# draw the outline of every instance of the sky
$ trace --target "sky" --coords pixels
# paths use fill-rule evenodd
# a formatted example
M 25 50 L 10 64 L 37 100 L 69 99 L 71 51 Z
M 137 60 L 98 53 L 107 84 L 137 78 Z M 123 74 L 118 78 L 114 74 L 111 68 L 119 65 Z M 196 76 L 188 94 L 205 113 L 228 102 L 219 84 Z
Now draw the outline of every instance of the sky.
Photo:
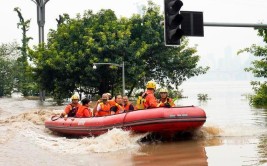
M 240 69 L 237 69 L 234 64 L 242 65 L 251 59 L 251 55 L 246 53 L 236 56 L 237 51 L 243 48 L 249 47 L 253 44 L 264 45 L 262 38 L 257 36 L 257 32 L 252 28 L 210 27 L 204 26 L 204 37 L 189 37 L 190 45 L 191 46 L 197 45 L 198 55 L 201 55 L 200 65 L 207 65 L 212 67 L 208 75 L 212 75 L 215 71 L 220 73 L 224 72 L 234 72 L 233 70 L 241 70 L 239 72 L 244 72 Z M 186 11 L 199 11 L 203 12 L 204 18 L 204 22 L 244 23 L 262 23 L 267 24 L 267 11 L 266 13 L 267 4 L 267 0 L 183 0 L 183 5 L 181 10 Z M 112 9 L 118 17 L 124 16 L 129 17 L 134 13 L 140 13 L 140 6 L 148 4 L 146 0 L 61 0 L 49 0 L 46 5 L 45 39 L 49 29 L 56 29 L 57 22 L 55 20 L 60 14 L 67 13 L 73 18 L 78 13 L 83 14 L 85 10 L 91 10 L 95 13 L 102 9 Z M 36 4 L 31 0 L 0 0 L 0 19 L 1 23 L 0 32 L 0 44 L 15 41 L 21 42 L 20 41 L 22 37 L 21 30 L 16 27 L 19 20 L 17 13 L 12 10 L 16 7 L 20 8 L 24 18 L 31 20 L 30 29 L 27 34 L 35 39 L 30 42 L 30 45 L 38 45 L 38 27 L 36 17 Z M 156 4 L 160 5 L 163 13 L 163 0 L 153 0 Z M 202 78 L 207 80 L 206 76 Z

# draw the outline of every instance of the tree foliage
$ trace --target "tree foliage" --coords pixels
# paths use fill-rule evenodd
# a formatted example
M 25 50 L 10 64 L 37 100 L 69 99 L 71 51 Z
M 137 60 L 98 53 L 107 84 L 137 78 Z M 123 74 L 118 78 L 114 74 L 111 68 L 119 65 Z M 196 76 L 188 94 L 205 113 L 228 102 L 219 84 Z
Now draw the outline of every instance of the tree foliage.
M 29 57 L 27 52 L 28 48 L 28 44 L 29 42 L 32 38 L 31 37 L 27 37 L 27 31 L 29 31 L 30 20 L 25 20 L 23 16 L 22 15 L 21 11 L 18 7 L 13 9 L 15 10 L 13 11 L 17 12 L 19 18 L 19 22 L 17 24 L 17 28 L 20 28 L 22 31 L 22 38 L 21 43 L 22 43 L 20 47 L 16 47 L 20 50 L 21 54 L 17 59 L 16 62 L 16 67 L 15 71 L 18 71 L 14 73 L 16 73 L 17 87 L 16 87 L 23 95 L 24 96 L 28 96 L 33 94 L 31 93 L 36 93 L 37 89 L 37 84 L 33 81 L 31 68 L 30 67 L 28 60 Z
M 78 14 L 75 18 L 70 18 L 68 14 L 61 15 L 58 20 L 58 26 L 56 30 L 50 30 L 47 43 L 44 47 L 36 47 L 29 52 L 35 66 L 34 70 L 38 83 L 56 98 L 63 98 L 68 97 L 74 90 L 92 94 L 96 93 L 101 94 L 105 92 L 111 91 L 118 94 L 122 88 L 122 71 L 120 67 L 109 65 L 98 65 L 96 70 L 93 69 L 93 63 L 112 63 L 121 64 L 125 61 L 125 73 L 126 89 L 130 96 L 134 88 L 143 88 L 146 81 L 153 80 L 160 84 L 167 86 L 172 85 L 176 88 L 184 81 L 191 77 L 203 74 L 208 70 L 208 67 L 198 67 L 199 56 L 196 55 L 196 48 L 188 47 L 188 40 L 184 40 L 180 47 L 166 47 L 164 44 L 164 28 L 159 22 L 163 20 L 163 16 L 160 12 L 159 7 L 151 2 L 148 5 L 143 11 L 143 15 L 135 14 L 129 18 L 117 18 L 113 10 L 101 10 L 95 14 L 89 10 L 84 12 L 83 16 Z
M 253 106 L 258 107 L 267 107 L 267 83 L 266 81 L 262 83 L 258 81 L 252 81 L 251 84 L 253 87 L 253 89 L 255 93 L 254 95 L 250 96 L 250 102 Z
M 17 49 L 18 45 L 16 42 L 12 42 L 14 43 L 5 44 L 1 44 L 0 47 L 0 97 L 5 96 L 9 96 L 13 92 L 15 87 L 16 87 L 16 71 L 17 73 L 16 66 L 16 60 L 20 54 L 19 50 Z
M 239 54 L 244 52 L 248 52 L 254 55 L 254 56 L 258 58 L 258 59 L 253 61 L 251 67 L 245 68 L 245 71 L 250 72 L 252 72 L 255 77 L 267 78 L 267 45 L 263 46 L 258 46 L 254 44 L 250 48 L 246 48 L 242 50 L 239 51 Z M 261 107 L 262 106 L 267 106 L 267 81 L 261 82 L 256 81 L 252 81 L 251 84 L 253 87 L 255 94 L 256 95 L 251 96 L 250 101 L 252 105 Z M 267 29 L 259 29 L 258 31 L 258 35 L 262 37 L 263 37 L 264 42 L 267 43 Z

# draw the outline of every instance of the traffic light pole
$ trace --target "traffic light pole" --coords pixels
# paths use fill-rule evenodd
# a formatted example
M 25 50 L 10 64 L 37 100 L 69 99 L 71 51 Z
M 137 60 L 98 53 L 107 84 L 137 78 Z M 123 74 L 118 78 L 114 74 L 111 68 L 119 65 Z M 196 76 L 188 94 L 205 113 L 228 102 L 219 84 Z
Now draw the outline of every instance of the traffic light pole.
M 242 23 L 226 23 L 210 22 L 204 22 L 204 24 L 202 25 L 207 26 L 211 26 L 226 27 L 246 27 L 261 28 L 267 28 L 267 24 L 258 24 Z

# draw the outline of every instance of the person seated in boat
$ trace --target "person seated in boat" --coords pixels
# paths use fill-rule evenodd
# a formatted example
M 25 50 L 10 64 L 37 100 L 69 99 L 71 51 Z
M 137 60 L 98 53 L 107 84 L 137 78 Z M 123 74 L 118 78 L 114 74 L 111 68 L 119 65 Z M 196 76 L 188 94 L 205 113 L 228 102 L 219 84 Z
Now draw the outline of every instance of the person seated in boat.
M 122 95 L 118 94 L 120 95 L 116 95 L 115 98 L 115 100 L 109 100 L 110 105 L 111 103 L 111 107 L 110 111 L 111 109 L 111 114 L 117 114 L 122 113 L 124 112 L 123 103 Z
M 108 102 L 112 105 L 110 106 L 114 106 L 116 104 L 115 97 L 112 97 L 111 93 L 106 93 L 108 96 Z
M 93 109 L 93 116 L 96 116 L 97 108 L 98 104 L 102 102 L 102 98 L 101 98 L 99 99 L 98 99 Z M 109 93 L 103 93 L 102 96 L 103 98 L 103 94 L 107 94 L 108 96 L 108 98 L 112 97 L 111 96 L 111 94 Z M 109 100 L 109 99 L 108 99 L 108 100 Z
M 82 105 L 80 106 L 79 107 L 76 113 L 75 117 L 80 118 L 85 118 L 92 117 L 92 113 L 89 107 L 91 102 L 90 99 L 86 98 L 85 97 L 82 101 L 81 99 Z
M 129 102 L 128 96 L 123 96 L 123 104 L 124 112 L 134 111 L 135 109 L 132 103 Z
M 75 116 L 77 111 L 80 106 L 79 101 L 79 96 L 75 94 L 71 97 L 71 100 L 72 102 L 66 106 L 63 113 L 61 113 L 61 117 L 66 117 L 64 118 L 69 117 L 73 117 Z
M 110 104 L 109 97 L 107 93 L 103 93 L 105 94 L 102 94 L 102 98 L 99 100 L 97 102 L 93 110 L 93 114 L 96 116 L 104 116 L 111 115 L 111 113 L 110 109 L 112 105 Z
M 112 93 L 107 92 L 106 94 L 108 95 L 109 100 L 114 100 L 111 94 Z
M 158 107 L 157 99 L 156 98 L 154 94 L 156 89 L 156 83 L 153 81 L 148 81 L 146 85 L 146 91 L 142 94 L 142 98 L 145 100 L 143 100 L 144 102 L 140 103 L 144 106 L 141 106 L 145 109 L 154 108 Z
M 173 99 L 168 97 L 168 90 L 165 88 L 161 88 L 159 92 L 160 94 L 160 99 L 158 101 L 159 105 L 158 103 L 158 107 L 168 107 L 166 108 L 174 107 L 175 105 L 173 101 Z

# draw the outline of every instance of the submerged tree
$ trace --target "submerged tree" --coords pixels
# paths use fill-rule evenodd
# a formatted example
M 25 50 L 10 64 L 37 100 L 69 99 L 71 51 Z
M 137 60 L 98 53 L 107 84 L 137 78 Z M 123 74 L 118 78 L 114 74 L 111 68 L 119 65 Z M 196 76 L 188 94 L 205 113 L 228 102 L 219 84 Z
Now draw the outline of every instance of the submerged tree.
M 93 70 L 93 63 L 112 63 L 121 64 L 125 61 L 125 73 L 126 89 L 130 96 L 134 88 L 144 87 L 144 82 L 154 79 L 160 84 L 164 84 L 165 86 L 172 85 L 176 88 L 184 81 L 189 78 L 206 72 L 208 68 L 198 67 L 199 56 L 195 55 L 197 49 L 188 47 L 188 41 L 184 40 L 180 47 L 166 47 L 164 44 L 164 29 L 160 22 L 163 18 L 158 6 L 149 1 L 148 7 L 144 9 L 142 15 L 134 15 L 130 18 L 117 18 L 115 14 L 112 10 L 101 10 L 95 14 L 91 11 L 86 11 L 83 16 L 79 15 L 75 18 L 71 18 L 66 14 L 60 17 L 61 19 L 56 30 L 50 30 L 47 44 L 44 48 L 36 47 L 30 53 L 35 65 L 36 80 L 49 92 L 57 99 L 68 97 L 74 90 L 89 93 L 96 93 L 101 94 L 105 92 L 112 91 L 116 93 L 120 93 L 122 78 L 121 69 L 115 66 L 102 65 Z
M 250 48 L 246 48 L 240 51 L 239 50 L 239 54 L 243 52 L 248 52 L 252 54 L 256 57 L 258 57 L 258 59 L 253 61 L 252 63 L 252 67 L 245 68 L 245 71 L 253 73 L 255 77 L 264 78 L 266 79 L 267 77 L 267 45 L 263 46 L 252 45 Z M 255 93 L 256 94 L 251 96 L 250 101 L 251 104 L 258 107 L 267 106 L 267 81 L 259 82 L 261 81 L 252 81 L 251 84 L 253 87 Z M 258 35 L 262 37 L 263 37 L 264 42 L 267 43 L 267 29 L 259 29 L 258 31 Z
M 16 61 L 19 56 L 20 56 L 20 52 L 18 49 L 18 43 L 14 42 L 13 43 L 5 44 L 1 44 L 0 47 L 0 97 L 5 96 L 9 96 L 15 90 L 16 86 L 16 66 L 17 68 Z
M 19 22 L 17 23 L 17 27 L 22 29 L 22 46 L 17 48 L 21 51 L 21 56 L 19 56 L 16 62 L 17 66 L 16 70 L 17 75 L 16 77 L 18 82 L 17 83 L 17 89 L 24 95 L 22 96 L 27 96 L 32 95 L 29 93 L 32 93 L 37 90 L 37 84 L 33 81 L 32 76 L 32 72 L 29 65 L 28 58 L 29 57 L 27 52 L 28 48 L 28 44 L 29 42 L 32 38 L 31 37 L 27 37 L 27 31 L 29 30 L 30 20 L 25 20 L 23 17 L 21 12 L 19 8 L 14 8 L 14 11 L 16 11 L 18 15 L 19 18 Z

